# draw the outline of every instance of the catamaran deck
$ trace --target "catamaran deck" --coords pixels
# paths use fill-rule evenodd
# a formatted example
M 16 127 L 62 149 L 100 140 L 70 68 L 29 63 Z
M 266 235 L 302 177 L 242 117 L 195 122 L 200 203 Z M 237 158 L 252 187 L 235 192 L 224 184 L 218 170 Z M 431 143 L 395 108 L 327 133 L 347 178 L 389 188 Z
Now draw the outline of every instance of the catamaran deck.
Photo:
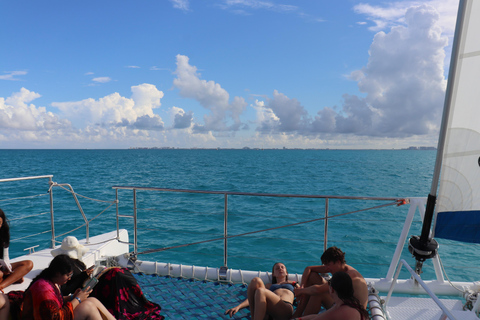
M 134 274 L 147 299 L 157 303 L 163 308 L 161 314 L 168 319 L 231 319 L 223 313 L 229 308 L 235 306 L 246 298 L 247 284 L 233 284 L 216 281 L 197 280 L 167 276 L 149 275 L 142 273 Z M 83 261 L 89 266 L 106 264 L 106 258 L 128 254 L 128 232 L 124 229 L 107 233 L 90 238 L 88 244 L 85 239 L 78 241 L 89 248 L 88 253 L 83 257 Z M 418 319 L 427 320 L 440 319 L 442 312 L 430 303 L 430 299 L 423 299 L 403 297 L 392 297 L 389 309 L 391 319 Z M 6 292 L 14 290 L 25 290 L 35 276 L 47 267 L 52 258 L 51 249 L 46 249 L 13 259 L 13 261 L 28 259 L 34 261 L 34 269 L 25 277 L 25 281 L 21 284 L 12 285 L 6 288 Z M 458 300 L 446 300 L 441 300 L 457 319 L 467 320 L 478 319 L 474 313 L 462 311 L 463 304 Z M 235 315 L 233 319 L 251 319 L 249 309 L 243 309 Z M 371 318 L 377 320 L 386 318 L 376 315 Z M 412 302 L 416 307 L 412 309 Z

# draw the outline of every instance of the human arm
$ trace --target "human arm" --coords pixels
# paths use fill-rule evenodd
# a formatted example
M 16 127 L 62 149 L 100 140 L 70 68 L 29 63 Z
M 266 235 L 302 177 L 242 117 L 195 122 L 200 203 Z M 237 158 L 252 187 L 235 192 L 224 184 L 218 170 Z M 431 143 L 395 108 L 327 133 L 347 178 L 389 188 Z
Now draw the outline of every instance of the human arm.
M 4 271 L 9 271 L 6 273 L 11 273 L 12 271 L 12 267 L 10 263 L 9 256 L 9 248 L 7 247 L 5 248 L 3 248 L 3 259 L 0 259 L 0 265 L 6 270 Z
M 240 310 L 244 308 L 249 306 L 248 298 L 241 303 L 235 307 L 229 309 L 225 311 L 225 314 L 227 314 L 231 317 Z
M 317 265 L 313 266 L 307 266 L 304 270 L 304 271 L 302 275 L 302 279 L 300 285 L 302 288 L 306 286 L 308 280 L 309 280 L 311 272 L 312 273 L 319 273 L 317 274 L 324 273 L 328 273 L 329 271 L 329 269 L 324 265 Z

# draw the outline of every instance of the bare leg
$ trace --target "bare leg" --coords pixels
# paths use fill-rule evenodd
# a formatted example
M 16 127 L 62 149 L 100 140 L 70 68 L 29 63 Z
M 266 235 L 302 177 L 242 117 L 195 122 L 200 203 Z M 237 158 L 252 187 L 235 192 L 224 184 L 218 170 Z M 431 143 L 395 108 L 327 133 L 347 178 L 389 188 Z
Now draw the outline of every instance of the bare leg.
M 272 316 L 274 319 L 281 320 L 286 320 L 291 319 L 293 308 L 292 306 L 282 301 L 280 297 L 266 288 L 260 288 L 256 291 L 255 298 L 255 312 L 252 317 L 252 320 L 259 320 L 268 319 L 268 316 Z
M 86 300 L 81 302 L 74 310 L 74 320 L 103 320 L 105 319 L 110 320 L 115 320 L 112 314 L 104 307 L 102 303 L 95 298 L 87 298 Z
M 0 294 L 0 320 L 5 320 L 9 319 L 10 304 L 8 298 L 5 294 Z
M 331 307 L 333 303 L 333 299 L 330 296 L 327 283 L 323 277 L 316 273 L 311 273 L 308 278 L 306 283 L 305 288 L 309 288 L 316 293 L 302 295 L 295 312 L 293 317 L 299 317 L 303 315 L 316 314 L 320 311 L 323 304 L 327 309 Z M 314 291 L 312 286 L 316 286 Z
M 23 282 L 23 278 L 26 274 L 32 270 L 33 266 L 33 262 L 29 260 L 23 260 L 25 261 L 14 262 L 11 264 L 13 272 L 7 275 L 4 275 L 3 279 L 0 283 L 0 289 L 3 289 L 14 283 L 19 283 Z
M 249 306 L 250 312 L 252 316 L 252 320 L 256 318 L 254 318 L 256 306 L 256 292 L 258 289 L 265 288 L 265 284 L 263 282 L 260 277 L 255 277 L 250 283 L 247 289 L 247 297 L 249 302 Z

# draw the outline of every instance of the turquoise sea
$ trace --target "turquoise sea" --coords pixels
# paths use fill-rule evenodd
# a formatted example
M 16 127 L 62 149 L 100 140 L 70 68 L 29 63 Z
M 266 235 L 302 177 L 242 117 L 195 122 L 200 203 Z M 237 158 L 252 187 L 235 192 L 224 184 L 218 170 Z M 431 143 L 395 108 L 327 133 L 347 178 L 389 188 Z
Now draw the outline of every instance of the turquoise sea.
M 436 151 L 420 150 L 155 150 L 133 150 L 0 150 L 0 179 L 53 174 L 53 181 L 62 184 L 70 184 L 78 194 L 85 196 L 78 198 L 88 220 L 102 214 L 91 223 L 90 230 L 91 235 L 116 229 L 115 206 L 109 204 L 116 199 L 113 186 L 133 186 L 242 192 L 375 197 L 426 197 L 430 189 Z M 285 261 L 290 273 L 301 273 L 306 265 L 318 264 L 323 249 L 324 221 L 318 221 L 257 233 L 252 232 L 320 218 L 324 215 L 325 203 L 324 199 L 288 199 L 269 197 L 228 196 L 228 235 L 250 234 L 228 240 L 228 267 L 249 270 L 269 270 L 275 261 Z M 223 237 L 224 195 L 170 194 L 147 191 L 137 191 L 137 199 L 139 251 L 175 246 Z M 328 246 L 337 245 L 346 252 L 347 263 L 353 265 L 367 277 L 385 277 L 408 209 L 406 206 L 392 206 L 354 213 L 329 220 L 328 231 Z M 48 187 L 48 179 L 26 182 L 0 183 L 0 207 L 6 212 L 10 222 L 13 241 L 10 252 L 13 257 L 24 254 L 23 248 L 38 244 L 40 249 L 49 247 L 48 233 L 28 238 L 22 237 L 47 230 L 50 226 Z M 476 263 L 480 250 L 479 246 L 438 239 L 442 261 L 451 280 L 477 281 L 480 277 L 480 269 Z M 140 256 L 139 259 L 214 267 L 223 266 L 223 241 L 214 241 Z M 80 225 L 83 221 L 71 194 L 58 186 L 53 191 L 56 235 L 60 235 Z M 330 199 L 328 205 L 330 216 L 385 204 L 390 201 L 359 201 Z M 120 214 L 133 214 L 132 191 L 119 190 Z M 120 227 L 128 229 L 133 242 L 133 219 L 120 218 Z M 418 213 L 409 234 L 414 235 L 420 234 L 421 222 Z M 434 275 L 430 262 L 426 262 L 423 276 L 427 278 Z M 71 233 L 80 238 L 85 238 L 85 226 Z M 403 256 L 413 267 L 414 261 L 405 248 Z M 103 200 L 108 202 L 93 201 L 88 198 Z

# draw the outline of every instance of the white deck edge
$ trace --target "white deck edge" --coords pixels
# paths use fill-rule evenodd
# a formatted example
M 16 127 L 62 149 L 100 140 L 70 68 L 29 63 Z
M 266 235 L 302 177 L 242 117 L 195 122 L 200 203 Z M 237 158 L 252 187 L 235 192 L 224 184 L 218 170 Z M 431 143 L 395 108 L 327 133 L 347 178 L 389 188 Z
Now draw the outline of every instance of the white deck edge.
M 104 261 L 106 257 L 122 255 L 129 252 L 129 245 L 127 244 L 129 239 L 127 230 L 121 229 L 119 232 L 119 242 L 117 239 L 117 231 L 113 231 L 96 236 L 90 237 L 88 245 L 85 239 L 79 239 L 79 243 L 90 249 L 81 260 L 88 266 L 97 265 L 100 261 Z M 26 290 L 32 279 L 40 273 L 43 269 L 47 268 L 50 262 L 54 258 L 51 254 L 52 249 L 48 248 L 31 254 L 20 256 L 10 260 L 13 262 L 27 260 L 31 260 L 34 264 L 33 268 L 24 278 L 24 282 L 20 284 L 13 284 L 4 289 L 4 293 L 17 290 Z M 57 249 L 60 245 L 56 247 Z

